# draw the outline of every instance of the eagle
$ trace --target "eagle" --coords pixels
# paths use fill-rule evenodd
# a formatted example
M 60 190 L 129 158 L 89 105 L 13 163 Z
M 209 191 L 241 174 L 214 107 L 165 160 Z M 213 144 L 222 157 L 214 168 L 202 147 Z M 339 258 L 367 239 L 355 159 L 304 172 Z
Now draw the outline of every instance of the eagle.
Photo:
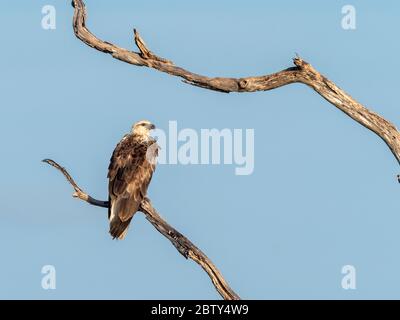
M 125 238 L 130 223 L 134 215 L 138 210 L 142 201 L 146 196 L 148 187 L 155 169 L 155 160 L 158 155 L 158 146 L 155 139 L 150 136 L 150 131 L 155 129 L 155 125 L 146 120 L 142 120 L 133 125 L 130 133 L 125 135 L 117 145 L 110 160 L 108 171 L 109 187 L 109 206 L 108 210 L 109 228 L 109 232 L 113 238 L 121 240 Z

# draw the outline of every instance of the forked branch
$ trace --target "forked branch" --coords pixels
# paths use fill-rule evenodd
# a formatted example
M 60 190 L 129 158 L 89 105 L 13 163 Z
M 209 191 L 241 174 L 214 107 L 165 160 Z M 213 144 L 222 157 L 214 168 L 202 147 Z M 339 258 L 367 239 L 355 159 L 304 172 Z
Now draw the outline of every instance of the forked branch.
M 201 266 L 210 278 L 219 294 L 226 300 L 239 300 L 240 298 L 230 287 L 225 280 L 222 275 L 216 267 L 206 255 L 189 240 L 183 235 L 167 223 L 158 213 L 153 207 L 149 199 L 145 198 L 141 204 L 139 210 L 145 214 L 146 218 L 161 234 L 165 236 L 186 259 L 190 258 Z M 80 199 L 92 205 L 107 208 L 109 205 L 108 201 L 103 201 L 94 199 L 80 188 L 65 168 L 61 166 L 56 162 L 50 159 L 45 159 L 44 162 L 52 166 L 61 172 L 72 186 L 74 190 L 73 197 Z
M 133 52 L 97 38 L 86 28 L 86 11 L 84 2 L 80 0 L 73 0 L 72 3 L 75 9 L 73 23 L 75 35 L 86 44 L 102 52 L 111 54 L 114 58 L 130 64 L 152 68 L 165 73 L 182 78 L 185 83 L 212 90 L 224 92 L 243 92 L 266 91 L 294 83 L 302 83 L 312 88 L 325 99 L 356 121 L 376 134 L 384 140 L 396 158 L 400 163 L 400 134 L 394 125 L 377 114 L 369 110 L 317 71 L 308 63 L 299 57 L 293 59 L 295 66 L 270 75 L 241 78 L 226 78 L 216 77 L 212 78 L 196 74 L 174 65 L 171 61 L 157 56 L 150 51 L 135 29 L 135 40 L 140 52 Z

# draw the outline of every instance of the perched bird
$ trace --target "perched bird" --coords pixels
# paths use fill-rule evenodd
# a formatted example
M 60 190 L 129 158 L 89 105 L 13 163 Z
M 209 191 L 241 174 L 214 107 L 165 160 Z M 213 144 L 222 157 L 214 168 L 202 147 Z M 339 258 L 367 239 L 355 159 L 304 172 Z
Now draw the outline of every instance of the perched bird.
M 155 169 L 155 160 L 158 154 L 158 146 L 155 139 L 150 136 L 150 130 L 155 129 L 155 126 L 147 120 L 143 120 L 134 124 L 130 133 L 124 136 L 115 149 L 110 160 L 110 164 L 108 169 L 109 189 L 109 206 L 108 215 L 110 227 L 109 231 L 113 239 L 124 239 L 133 216 L 137 212 L 142 201 L 146 195 L 148 187 Z

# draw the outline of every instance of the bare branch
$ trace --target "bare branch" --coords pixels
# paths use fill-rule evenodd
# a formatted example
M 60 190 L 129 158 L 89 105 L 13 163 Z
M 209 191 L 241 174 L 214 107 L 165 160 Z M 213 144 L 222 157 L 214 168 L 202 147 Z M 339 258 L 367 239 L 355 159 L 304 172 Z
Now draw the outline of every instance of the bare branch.
M 173 65 L 173 62 L 163 58 L 159 57 L 151 52 L 147 47 L 147 46 L 144 41 L 141 37 L 139 33 L 135 28 L 134 31 L 134 36 L 135 42 L 141 53 L 142 58 L 147 59 L 156 60 L 154 61 L 159 61 L 166 64 Z
M 325 99 L 356 121 L 382 138 L 391 150 L 398 162 L 400 162 L 400 134 L 394 125 L 377 114 L 369 110 L 325 77 L 318 72 L 309 64 L 297 56 L 294 60 L 295 67 L 289 68 L 273 74 L 263 76 L 242 78 L 212 78 L 196 74 L 174 65 L 168 60 L 158 57 L 151 52 L 137 32 L 135 32 L 135 41 L 141 53 L 133 52 L 97 38 L 86 27 L 86 11 L 84 2 L 80 0 L 73 0 L 74 12 L 73 24 L 75 35 L 87 45 L 105 53 L 109 53 L 115 58 L 130 64 L 152 68 L 168 74 L 182 78 L 185 83 L 207 89 L 223 92 L 244 92 L 267 91 L 286 85 L 294 83 L 302 83 L 312 88 Z
M 239 300 L 240 298 L 230 287 L 216 267 L 206 255 L 189 240 L 165 221 L 152 206 L 150 201 L 147 197 L 141 204 L 139 210 L 145 214 L 146 218 L 161 234 L 165 236 L 186 259 L 190 258 L 191 259 L 201 266 L 210 278 L 219 294 L 226 300 Z M 45 159 L 44 162 L 52 166 L 61 172 L 74 189 L 73 197 L 80 199 L 92 205 L 107 208 L 109 205 L 108 201 L 102 201 L 93 198 L 81 189 L 70 175 L 67 170 L 56 162 L 50 159 Z
M 52 166 L 61 172 L 74 189 L 73 197 L 78 198 L 92 205 L 102 207 L 107 209 L 109 205 L 108 201 L 103 201 L 97 200 L 93 198 L 90 196 L 79 187 L 74 180 L 69 174 L 65 168 L 60 166 L 58 163 L 50 159 L 45 159 L 41 161 Z
M 145 199 L 142 203 L 140 209 L 146 216 L 147 220 L 162 234 L 168 238 L 177 249 L 186 259 L 189 258 L 199 264 L 209 276 L 220 295 L 226 300 L 240 300 L 239 296 L 232 290 L 219 271 L 216 267 L 205 254 L 183 235 L 172 227 L 164 220 L 160 216 L 152 206 L 149 199 Z

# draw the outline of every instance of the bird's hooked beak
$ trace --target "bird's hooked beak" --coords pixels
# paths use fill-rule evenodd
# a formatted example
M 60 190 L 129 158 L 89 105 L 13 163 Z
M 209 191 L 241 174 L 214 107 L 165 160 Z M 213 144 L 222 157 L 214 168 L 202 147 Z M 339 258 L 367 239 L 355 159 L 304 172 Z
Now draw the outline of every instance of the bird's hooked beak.
M 152 130 L 156 129 L 156 126 L 153 124 L 148 124 L 147 127 L 148 130 Z

